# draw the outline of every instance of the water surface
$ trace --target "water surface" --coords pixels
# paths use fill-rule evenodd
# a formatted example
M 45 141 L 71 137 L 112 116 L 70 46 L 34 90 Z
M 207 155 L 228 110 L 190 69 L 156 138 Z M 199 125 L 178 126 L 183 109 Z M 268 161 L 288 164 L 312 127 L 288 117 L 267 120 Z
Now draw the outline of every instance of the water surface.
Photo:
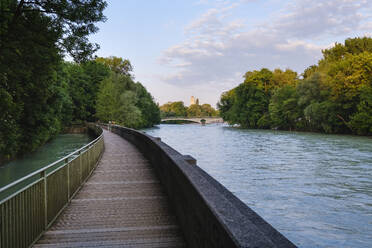
M 160 125 L 154 128 L 145 130 L 149 135 L 160 137 L 165 142 L 183 154 L 189 154 L 196 158 L 198 165 L 215 178 L 288 238 L 297 245 L 301 247 L 372 247 L 372 139 L 365 137 L 265 130 L 245 130 L 234 128 L 221 124 L 214 124 L 203 126 L 195 124 L 185 125 Z
M 16 160 L 10 162 L 0 167 L 0 188 L 37 170 L 65 156 L 74 151 L 93 140 L 93 137 L 86 134 L 61 134 L 44 145 L 34 152 L 26 155 L 23 157 Z

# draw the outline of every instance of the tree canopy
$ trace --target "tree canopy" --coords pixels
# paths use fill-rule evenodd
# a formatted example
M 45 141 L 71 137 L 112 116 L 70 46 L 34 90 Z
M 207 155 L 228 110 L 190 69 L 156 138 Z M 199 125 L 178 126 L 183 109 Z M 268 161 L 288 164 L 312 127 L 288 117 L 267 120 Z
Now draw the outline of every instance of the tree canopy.
M 102 0 L 2 0 L 0 6 L 0 163 L 23 153 L 33 151 L 61 131 L 64 127 L 77 122 L 96 121 L 99 114 L 97 109 L 100 96 L 99 90 L 103 88 L 102 83 L 111 80 L 113 84 L 124 81 L 130 90 L 121 85 L 119 89 L 124 89 L 117 99 L 111 96 L 105 99 L 109 102 L 111 98 L 122 103 L 118 109 L 126 121 L 121 123 L 134 127 L 150 126 L 160 121 L 158 106 L 153 101 L 152 97 L 140 83 L 134 83 L 130 74 L 132 67 L 129 61 L 114 57 L 93 59 L 93 54 L 100 46 L 89 42 L 88 36 L 98 31 L 96 23 L 105 20 L 103 11 L 107 4 Z M 75 62 L 64 62 L 65 55 L 71 57 Z M 118 92 L 113 92 L 115 97 Z
M 14 157 L 18 153 L 34 150 L 60 131 L 65 123 L 72 119 L 74 108 L 72 104 L 74 99 L 69 95 L 70 90 L 68 73 L 62 60 L 63 56 L 68 54 L 78 62 L 87 62 L 98 46 L 89 43 L 87 36 L 97 31 L 96 22 L 106 20 L 102 12 L 106 5 L 105 1 L 97 0 L 71 1 L 65 0 L 38 0 L 34 1 L 22 0 L 2 0 L 0 7 L 0 109 L 5 111 L 0 111 L 0 161 Z
M 297 73 L 289 69 L 283 71 L 279 69 L 272 71 L 265 68 L 258 71 L 248 71 L 244 76 L 244 82 L 235 88 L 222 94 L 218 106 L 221 116 L 231 124 L 238 124 L 243 127 L 250 128 L 270 128 L 288 130 L 304 130 L 331 133 L 352 133 L 362 135 L 372 135 L 372 101 L 372 38 L 360 38 L 348 39 L 342 44 L 336 43 L 334 47 L 322 51 L 323 57 L 318 64 L 309 67 L 302 73 L 303 78 L 299 79 Z
M 218 116 L 218 111 L 217 111 L 209 104 L 205 104 L 199 105 L 199 101 L 197 100 L 195 104 L 193 104 L 188 107 L 186 107 L 182 101 L 170 102 L 167 103 L 161 106 L 160 105 L 161 116 L 162 118 L 169 117 L 205 117 Z
M 160 110 L 150 94 L 141 83 L 133 81 L 129 71 L 117 70 L 118 66 L 108 66 L 111 70 L 110 76 L 101 82 L 97 96 L 96 108 L 96 112 L 95 116 L 101 121 L 106 122 L 113 121 L 121 125 L 134 128 L 138 128 L 149 127 L 160 122 Z M 105 65 L 109 64 L 113 61 L 127 61 L 111 57 L 109 58 L 95 60 Z M 129 60 L 126 64 L 130 65 Z

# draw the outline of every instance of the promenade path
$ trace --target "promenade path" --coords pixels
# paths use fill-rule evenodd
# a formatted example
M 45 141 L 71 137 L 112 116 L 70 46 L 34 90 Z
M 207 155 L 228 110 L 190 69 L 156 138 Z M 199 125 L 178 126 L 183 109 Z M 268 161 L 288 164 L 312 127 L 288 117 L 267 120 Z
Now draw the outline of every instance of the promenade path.
M 167 247 L 186 247 L 185 243 L 175 217 L 168 204 L 166 196 L 152 166 L 136 147 L 117 135 L 104 130 L 105 151 L 97 168 L 75 197 L 51 227 L 33 247 Z

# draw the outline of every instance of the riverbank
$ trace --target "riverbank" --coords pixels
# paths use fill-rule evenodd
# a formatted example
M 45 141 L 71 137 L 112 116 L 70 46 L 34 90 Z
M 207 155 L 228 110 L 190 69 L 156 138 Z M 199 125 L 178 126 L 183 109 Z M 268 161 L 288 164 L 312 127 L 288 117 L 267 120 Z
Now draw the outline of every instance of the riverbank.
M 275 131 L 279 132 L 298 133 L 302 133 L 306 134 L 307 133 L 312 134 L 331 135 L 353 136 L 356 137 L 363 137 L 372 139 L 372 135 L 361 135 L 350 133 L 327 133 L 318 131 L 304 130 L 291 130 L 281 129 L 277 129 L 271 128 L 273 129 L 267 128 L 248 128 L 242 127 L 236 124 L 234 125 L 227 124 L 227 122 L 225 122 L 225 124 L 232 128 L 235 128 L 241 130 L 266 131 Z

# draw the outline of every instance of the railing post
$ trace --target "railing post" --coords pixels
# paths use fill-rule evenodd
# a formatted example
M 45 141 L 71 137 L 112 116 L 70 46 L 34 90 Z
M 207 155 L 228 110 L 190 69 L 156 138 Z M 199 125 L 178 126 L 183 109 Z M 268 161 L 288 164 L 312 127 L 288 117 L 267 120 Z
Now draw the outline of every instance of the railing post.
M 47 206 L 47 177 L 46 172 L 44 169 L 41 173 L 41 177 L 43 178 L 44 184 L 44 190 L 43 188 L 44 194 L 44 216 L 45 214 L 44 221 L 44 229 L 47 230 L 48 222 L 48 218 L 47 213 L 48 215 Z
M 79 186 L 83 180 L 83 171 L 82 160 L 81 149 L 78 154 L 79 154 L 79 162 L 80 166 L 79 164 L 80 168 L 80 179 Z
M 68 196 L 68 202 L 70 199 L 70 163 L 68 161 L 68 157 L 67 159 L 66 157 L 65 162 L 67 165 L 67 184 L 68 190 L 67 188 Z
M 183 155 L 183 157 L 185 160 L 187 162 L 191 165 L 195 165 L 197 164 L 197 160 L 190 155 Z
M 91 159 L 90 161 L 91 157 L 90 159 L 91 155 L 90 157 L 91 149 L 90 151 L 91 147 L 92 146 L 88 146 L 86 151 L 87 153 L 88 160 L 87 158 L 88 162 L 88 167 L 89 171 L 88 176 L 91 171 Z

